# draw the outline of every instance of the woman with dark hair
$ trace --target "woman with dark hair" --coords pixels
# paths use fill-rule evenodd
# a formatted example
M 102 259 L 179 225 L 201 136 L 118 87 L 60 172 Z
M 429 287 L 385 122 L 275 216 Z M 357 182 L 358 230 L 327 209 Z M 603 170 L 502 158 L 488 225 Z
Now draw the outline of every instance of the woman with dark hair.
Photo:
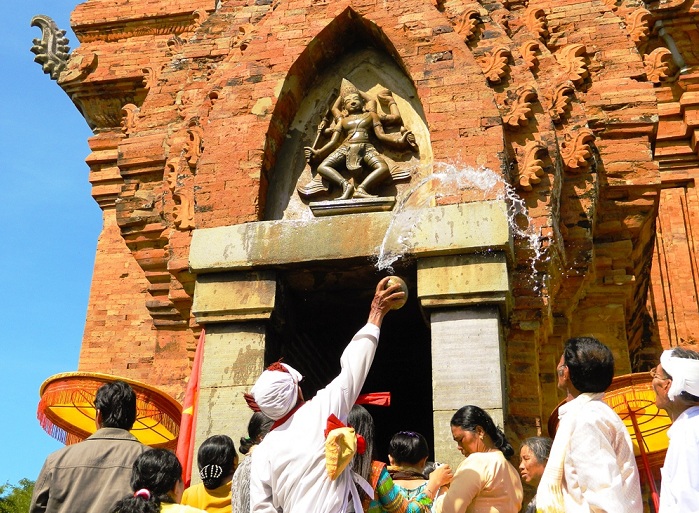
M 553 441 L 550 437 L 531 437 L 524 440 L 520 449 L 520 463 L 519 468 L 521 476 L 523 482 L 535 488 L 537 488 L 543 474 L 549 456 Z M 536 513 L 536 496 L 534 496 L 523 513 Z
M 247 437 L 241 437 L 239 449 L 241 453 L 247 455 L 243 460 L 233 477 L 232 486 L 232 509 L 233 513 L 249 513 L 250 509 L 250 472 L 253 452 L 256 446 L 262 441 L 273 425 L 274 421 L 260 412 L 254 412 L 249 421 Z
M 213 435 L 205 440 L 199 448 L 197 455 L 197 461 L 200 477 L 203 482 L 185 489 L 181 503 L 201 509 L 211 513 L 231 513 L 231 481 L 238 462 L 238 456 L 232 439 L 226 435 Z
M 134 493 L 117 502 L 110 513 L 204 513 L 203 511 L 189 506 L 178 504 L 183 493 L 182 468 L 180 463 L 174 453 L 165 449 L 151 449 L 139 456 L 134 463 L 131 479 L 131 487 Z
M 502 431 L 496 427 L 491 417 L 483 410 L 477 406 L 467 405 L 458 410 L 451 419 L 451 432 L 460 452 L 466 457 L 458 468 L 448 491 L 436 501 L 434 511 L 438 513 L 469 513 L 477 511 L 487 511 L 491 513 L 517 513 L 520 509 L 523 497 L 523 489 L 517 470 L 506 460 L 515 453 Z
M 395 434 L 390 441 L 388 455 L 390 464 L 388 471 L 396 486 L 400 487 L 402 494 L 410 499 L 422 493 L 427 484 L 427 479 L 424 473 L 425 464 L 429 455 L 429 449 L 426 439 L 419 433 L 408 431 L 402 431 Z
M 452 475 L 451 470 L 448 465 L 443 465 L 434 470 L 422 492 L 409 499 L 401 493 L 401 488 L 395 485 L 384 463 L 372 460 L 374 441 L 374 420 L 364 406 L 356 405 L 351 409 L 346 423 L 355 429 L 356 433 L 365 439 L 365 452 L 355 454 L 352 464 L 353 471 L 367 481 L 374 490 L 374 499 L 364 496 L 363 501 L 364 511 L 372 513 L 386 512 L 391 513 L 429 513 L 435 496 L 441 487 L 451 481 Z

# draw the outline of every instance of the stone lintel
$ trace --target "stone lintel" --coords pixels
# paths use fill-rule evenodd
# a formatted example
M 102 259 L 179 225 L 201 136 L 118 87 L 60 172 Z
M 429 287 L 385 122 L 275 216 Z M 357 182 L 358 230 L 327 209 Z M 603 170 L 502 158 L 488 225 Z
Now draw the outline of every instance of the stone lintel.
M 504 252 L 490 252 L 485 254 L 471 254 L 424 258 L 419 259 L 417 272 L 418 288 L 417 293 L 423 307 L 430 308 L 460 307 L 481 304 L 498 304 L 506 315 L 509 310 L 511 299 L 508 276 L 507 259 Z
M 400 230 L 401 248 L 407 248 L 406 253 L 420 258 L 439 255 L 471 253 L 487 250 L 499 250 L 511 255 L 512 247 L 505 201 L 496 200 L 434 207 L 416 211 L 407 226 L 398 229 L 393 212 L 361 213 L 301 220 L 263 221 L 194 231 L 190 251 L 190 266 L 193 272 L 200 273 L 268 267 L 311 261 L 327 261 L 356 258 L 366 258 L 377 255 L 388 230 Z
M 268 319 L 275 305 L 276 283 L 275 273 L 271 270 L 261 272 L 244 272 L 222 273 L 201 275 L 197 277 L 192 311 L 195 316 L 197 323 L 207 324 L 211 323 L 234 322 Z

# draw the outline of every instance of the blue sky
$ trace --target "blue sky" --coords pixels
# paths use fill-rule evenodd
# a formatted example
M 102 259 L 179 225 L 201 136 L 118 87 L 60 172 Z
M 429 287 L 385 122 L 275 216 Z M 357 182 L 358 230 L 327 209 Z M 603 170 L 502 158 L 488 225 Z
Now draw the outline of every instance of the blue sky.
M 79 45 L 69 26 L 70 13 L 80 0 L 27 0 L 13 3 L 4 13 L 5 38 L 0 48 L 0 61 L 3 67 L 5 96 L 0 117 L 0 178 L 0 261 L 4 286 L 0 304 L 5 325 L 0 363 L 0 388 L 4 396 L 4 411 L 0 417 L 0 483 L 15 483 L 22 478 L 36 479 L 46 455 L 63 446 L 43 432 L 36 418 L 39 387 L 46 378 L 56 373 L 76 370 L 84 325 L 97 239 L 101 226 L 101 212 L 91 196 L 85 159 L 89 153 L 87 142 L 92 133 L 66 94 L 44 73 L 31 52 L 32 39 L 41 37 L 41 30 L 29 24 L 35 14 L 49 15 L 68 34 L 71 51 Z

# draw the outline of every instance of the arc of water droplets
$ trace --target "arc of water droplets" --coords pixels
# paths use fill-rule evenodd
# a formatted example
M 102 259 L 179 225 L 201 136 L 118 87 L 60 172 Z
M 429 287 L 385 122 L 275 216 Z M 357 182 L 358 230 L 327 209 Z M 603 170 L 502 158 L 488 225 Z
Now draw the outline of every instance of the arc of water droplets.
M 394 270 L 392 266 L 399 259 L 410 253 L 410 244 L 413 232 L 433 196 L 450 195 L 467 189 L 483 191 L 483 199 L 495 199 L 504 200 L 508 207 L 508 223 L 515 237 L 526 239 L 534 254 L 530 262 L 533 277 L 536 272 L 535 264 L 542 258 L 543 253 L 540 241 L 523 199 L 519 197 L 514 188 L 493 170 L 483 167 L 476 169 L 467 166 L 461 167 L 452 164 L 435 163 L 436 172 L 425 177 L 407 191 L 394 210 L 392 219 L 375 257 L 375 265 L 378 270 L 385 270 L 392 274 Z M 420 199 L 419 191 L 428 184 L 436 182 L 438 187 Z M 515 220 L 524 215 L 528 221 L 526 228 L 521 228 Z M 496 198 L 487 196 L 499 186 Z

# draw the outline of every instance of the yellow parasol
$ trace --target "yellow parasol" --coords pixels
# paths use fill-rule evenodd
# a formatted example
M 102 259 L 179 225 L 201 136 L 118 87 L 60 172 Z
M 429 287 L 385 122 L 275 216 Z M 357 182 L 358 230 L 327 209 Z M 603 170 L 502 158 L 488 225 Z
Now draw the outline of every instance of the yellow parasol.
M 630 434 L 639 471 L 645 475 L 651 489 L 656 511 L 658 510 L 658 495 L 654 477 L 659 475 L 659 469 L 663 464 L 669 441 L 666 433 L 672 422 L 667 413 L 657 407 L 655 403 L 655 393 L 652 387 L 652 377 L 647 373 L 634 373 L 615 377 L 606 392 L 603 400 L 620 416 Z M 558 411 L 559 405 L 550 416 L 548 425 L 550 435 L 554 436 L 558 421 Z
M 120 380 L 129 384 L 137 395 L 137 417 L 131 432 L 141 442 L 152 447 L 176 449 L 182 406 L 171 397 L 156 388 L 134 380 L 105 374 L 85 372 L 69 372 L 51 376 L 40 387 L 40 399 L 37 411 L 37 417 L 43 429 L 54 438 L 68 445 L 82 441 L 96 431 L 94 400 L 98 388 L 105 383 Z

